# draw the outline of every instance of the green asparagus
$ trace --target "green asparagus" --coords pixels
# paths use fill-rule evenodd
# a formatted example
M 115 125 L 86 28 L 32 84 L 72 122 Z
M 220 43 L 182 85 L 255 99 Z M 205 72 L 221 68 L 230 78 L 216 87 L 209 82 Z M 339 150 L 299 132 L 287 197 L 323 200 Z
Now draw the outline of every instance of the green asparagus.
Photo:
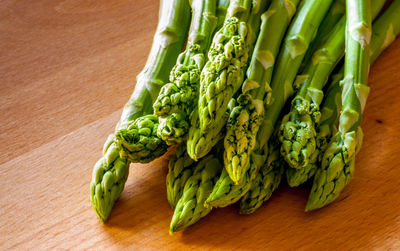
M 121 118 L 116 128 L 116 131 L 127 126 L 131 122 L 141 116 L 152 113 L 152 104 L 157 96 L 161 86 L 168 79 L 168 75 L 173 66 L 175 61 L 183 46 L 187 32 L 190 16 L 188 10 L 189 6 L 187 0 L 172 0 L 170 1 L 162 1 L 160 8 L 160 18 L 150 54 L 144 69 L 138 77 L 135 89 L 130 99 L 125 106 L 122 113 Z M 120 157 L 119 150 L 114 142 L 114 135 L 110 135 L 104 147 L 104 155 L 95 165 L 90 186 L 91 194 L 90 200 L 95 211 L 101 221 L 106 221 L 110 214 L 113 206 L 123 190 L 129 171 L 129 167 L 130 161 Z
M 164 141 L 169 145 L 178 144 L 186 140 L 190 124 L 189 117 L 196 105 L 198 98 L 198 92 L 200 77 L 200 73 L 205 63 L 205 55 L 210 45 L 213 33 L 218 21 L 216 14 L 217 0 L 191 0 L 193 15 L 188 40 L 188 45 L 186 50 L 179 56 L 176 64 L 171 72 L 170 78 L 170 82 L 163 86 L 157 99 L 153 105 L 155 115 L 160 118 L 160 124 L 157 133 L 158 137 Z
M 326 42 L 331 32 L 334 28 L 340 19 L 345 16 L 345 12 L 346 8 L 345 0 L 335 0 L 332 4 L 327 14 L 323 20 L 316 34 L 315 39 L 311 43 L 309 48 L 305 56 L 300 69 L 300 72 L 303 72 L 308 63 L 310 62 L 314 54 L 317 50 L 319 48 Z
M 340 194 L 343 189 L 348 183 L 354 174 L 355 155 L 361 147 L 362 139 L 362 132 L 361 128 L 362 116 L 369 89 L 367 85 L 369 66 L 369 61 L 373 62 L 384 48 L 388 46 L 398 34 L 400 30 L 400 19 L 397 14 L 400 13 L 400 0 L 395 0 L 380 18 L 374 23 L 371 47 L 371 51 L 369 51 L 369 42 L 371 38 L 371 32 L 368 13 L 368 4 L 361 1 L 352 0 L 348 0 L 347 16 L 349 16 L 347 28 L 349 34 L 346 38 L 346 50 L 345 65 L 342 96 L 342 112 L 339 118 L 339 125 L 338 132 L 333 136 L 329 145 L 322 159 L 322 165 L 315 175 L 313 184 L 306 207 L 306 211 L 317 209 L 322 207 L 334 201 Z M 372 56 L 368 59 L 372 51 Z
M 225 146 L 224 164 L 231 179 L 237 184 L 241 183 L 250 162 L 250 155 L 255 146 L 257 133 L 262 122 L 264 114 L 264 106 L 269 103 L 271 91 L 270 84 L 275 58 L 278 54 L 280 45 L 288 25 L 296 11 L 296 7 L 300 0 L 273 0 L 269 8 L 261 17 L 262 21 L 259 34 L 246 76 L 247 77 L 242 86 L 242 94 L 234 101 L 236 104 L 231 113 L 227 125 L 227 131 L 224 142 Z
M 167 195 L 167 199 L 172 209 L 176 207 L 178 200 L 181 198 L 186 181 L 192 176 L 194 169 L 196 165 L 195 161 L 191 159 L 188 155 L 186 151 L 186 144 L 182 144 L 177 147 L 176 153 L 169 162 L 169 171 L 167 175 L 166 181 Z
M 182 196 L 177 203 L 170 226 L 170 233 L 182 230 L 193 224 L 206 215 L 211 211 L 211 208 L 206 208 L 203 203 L 211 192 L 219 174 L 222 170 L 222 166 L 218 158 L 213 155 L 208 155 L 199 162 L 194 169 L 191 177 L 185 183 Z
M 361 146 L 362 138 L 361 122 L 362 118 L 362 114 L 369 91 L 367 84 L 369 68 L 369 47 L 371 36 L 371 24 L 370 1 L 354 0 L 347 0 L 347 9 L 346 13 L 347 19 L 347 25 L 345 67 L 345 76 L 343 81 L 342 102 L 342 112 L 339 118 L 339 130 L 333 138 L 324 155 L 321 168 L 316 175 L 309 199 L 306 206 L 306 210 L 311 210 L 319 208 L 335 200 L 354 174 L 354 156 Z
M 323 103 L 321 107 L 321 117 L 318 124 L 316 126 L 316 149 L 310 158 L 312 161 L 307 165 L 303 168 L 300 169 L 288 167 L 286 170 L 286 176 L 287 182 L 290 187 L 296 187 L 304 183 L 314 176 L 321 161 L 321 157 L 325 151 L 331 137 L 337 130 L 336 127 L 341 108 L 340 95 L 340 88 L 339 81 L 343 78 L 343 74 L 336 74 L 332 77 L 333 81 L 327 92 Z
M 159 122 L 158 118 L 153 115 L 146 115 L 136 119 L 132 123 L 128 124 L 126 128 L 123 128 L 116 132 L 115 137 L 115 141 L 120 152 L 121 158 L 127 159 L 131 162 L 136 163 L 147 163 L 158 157 L 162 155 L 166 152 L 167 148 L 167 144 L 159 138 L 157 136 L 158 122 Z
M 227 118 L 228 103 L 242 83 L 244 76 L 244 70 L 246 69 L 251 45 L 255 41 L 258 29 L 257 20 L 266 4 L 266 0 L 258 0 L 254 1 L 246 0 L 232 0 L 229 6 L 227 16 L 224 25 L 215 35 L 208 56 L 208 61 L 202 71 L 200 79 L 200 90 L 198 106 L 194 113 L 198 112 L 199 123 L 200 127 L 189 130 L 189 134 L 187 143 L 187 147 L 190 157 L 196 160 L 204 156 L 209 152 L 216 142 L 214 139 L 218 135 L 225 125 Z M 250 21 L 248 19 L 250 13 Z
M 261 206 L 263 202 L 268 200 L 271 196 L 273 192 L 277 189 L 280 183 L 286 164 L 279 152 L 280 146 L 279 142 L 277 138 L 277 132 L 275 132 L 275 136 L 269 141 L 268 145 L 268 156 L 266 162 L 262 166 L 259 171 L 256 178 L 251 181 L 251 187 L 247 193 L 243 196 L 240 202 L 240 214 L 250 214 L 254 212 Z

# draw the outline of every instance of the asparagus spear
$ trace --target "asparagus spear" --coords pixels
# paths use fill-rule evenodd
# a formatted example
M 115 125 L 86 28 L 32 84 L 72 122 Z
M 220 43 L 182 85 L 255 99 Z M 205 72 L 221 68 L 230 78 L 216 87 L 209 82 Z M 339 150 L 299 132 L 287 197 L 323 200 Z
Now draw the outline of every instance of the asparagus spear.
M 313 184 L 306 207 L 306 211 L 317 209 L 322 207 L 334 201 L 340 194 L 343 189 L 348 183 L 354 174 L 355 155 L 359 151 L 362 141 L 362 132 L 361 127 L 362 115 L 369 89 L 367 84 L 369 65 L 369 61 L 373 62 L 377 58 L 381 51 L 389 45 L 399 33 L 400 29 L 400 19 L 398 15 L 400 12 L 400 0 L 395 0 L 380 18 L 374 23 L 371 47 L 372 55 L 368 61 L 369 51 L 368 49 L 371 32 L 368 20 L 368 3 L 352 0 L 348 0 L 347 16 L 349 16 L 347 28 L 349 34 L 346 38 L 346 50 L 345 65 L 342 96 L 342 112 L 339 118 L 339 125 L 338 132 L 333 136 L 329 145 L 322 159 L 322 165 L 315 175 Z
M 207 208 L 204 206 L 204 202 L 210 193 L 222 169 L 222 165 L 216 156 L 212 155 L 208 155 L 208 156 L 199 161 L 194 169 L 191 177 L 186 182 L 184 187 L 182 196 L 177 203 L 170 226 L 170 233 L 182 230 L 193 224 L 206 215 L 211 211 L 211 208 Z
M 337 130 L 336 126 L 341 107 L 340 93 L 341 89 L 339 83 L 343 76 L 343 72 L 333 75 L 331 85 L 328 89 L 323 103 L 321 107 L 321 116 L 319 122 L 316 126 L 316 149 L 310 159 L 312 160 L 308 165 L 301 169 L 288 167 L 286 170 L 286 178 L 290 187 L 295 187 L 301 185 L 314 176 L 315 172 L 316 172 L 322 156 L 328 144 L 331 137 Z
M 266 4 L 267 0 L 232 0 L 229 6 L 226 20 L 223 26 L 215 35 L 208 56 L 209 60 L 201 72 L 199 101 L 197 110 L 199 121 L 199 128 L 190 128 L 187 144 L 187 149 L 190 157 L 196 160 L 206 155 L 211 149 L 217 141 L 215 139 L 225 125 L 227 118 L 228 103 L 240 86 L 244 77 L 244 70 L 246 69 L 251 45 L 255 39 L 254 34 L 258 34 L 258 19 Z M 248 19 L 251 10 L 250 21 Z
M 316 142 L 316 130 L 315 125 L 319 122 L 321 115 L 319 107 L 324 95 L 322 89 L 325 85 L 331 73 L 336 65 L 344 55 L 346 18 L 342 17 L 329 35 L 326 41 L 314 54 L 312 60 L 307 66 L 305 75 L 300 75 L 306 80 L 293 100 L 291 110 L 284 118 L 281 126 L 280 139 L 282 143 L 281 152 L 283 156 L 290 166 L 290 167 L 300 169 L 306 168 L 308 170 L 299 170 L 298 172 L 289 169 L 288 181 L 293 178 L 298 179 L 298 175 L 306 177 L 313 174 L 309 172 L 315 172 L 316 164 L 316 160 L 319 155 Z M 386 0 L 374 0 L 372 6 L 372 10 L 374 18 L 379 12 Z
M 176 64 L 171 72 L 170 78 L 170 82 L 163 86 L 157 99 L 153 105 L 155 115 L 160 118 L 160 124 L 157 133 L 158 137 L 170 145 L 182 143 L 186 139 L 189 128 L 189 116 L 196 105 L 198 98 L 198 90 L 200 78 L 200 73 L 206 61 L 204 56 L 210 45 L 213 32 L 219 19 L 215 16 L 217 4 L 216 0 L 195 0 L 191 2 L 193 12 L 193 16 L 190 30 L 188 38 L 188 45 L 185 51 L 179 56 Z
M 169 171 L 167 175 L 166 181 L 167 195 L 167 199 L 172 209 L 176 207 L 178 200 L 181 198 L 186 181 L 193 175 L 193 171 L 196 165 L 195 161 L 191 159 L 188 155 L 186 151 L 186 144 L 182 144 L 177 147 L 176 153 L 169 162 Z
M 311 43 L 309 49 L 306 54 L 302 63 L 300 70 L 300 72 L 303 72 L 305 68 L 312 58 L 314 53 L 326 42 L 331 32 L 342 17 L 345 16 L 345 8 L 346 10 L 345 0 L 335 0 L 332 4 L 327 14 L 323 20 L 316 34 L 315 39 Z
M 184 43 L 189 21 L 188 4 L 187 0 L 172 0 L 170 1 L 162 1 L 160 8 L 160 19 L 154 39 L 151 51 L 144 69 L 138 77 L 135 89 L 130 99 L 125 106 L 118 124 L 116 130 L 123 128 L 138 117 L 152 113 L 152 104 L 155 99 L 162 84 L 168 79 L 168 75 Z M 90 187 L 91 195 L 90 199 L 93 207 L 100 220 L 104 222 L 108 219 L 112 208 L 122 191 L 128 175 L 130 161 L 121 157 L 114 141 L 114 135 L 110 135 L 104 146 L 103 156 L 94 167 L 92 179 Z
M 237 184 L 241 183 L 250 162 L 250 156 L 255 144 L 257 133 L 263 119 L 264 113 L 264 105 L 269 103 L 271 91 L 269 84 L 271 79 L 275 58 L 278 53 L 280 45 L 288 25 L 296 11 L 296 7 L 300 0 L 273 0 L 268 10 L 260 16 L 262 20 L 259 34 L 246 76 L 247 77 L 242 86 L 242 93 L 234 102 L 236 103 L 230 115 L 227 125 L 227 132 L 224 141 L 225 146 L 224 163 L 226 169 L 231 179 Z
M 277 189 L 280 183 L 286 164 L 279 152 L 280 146 L 277 136 L 277 131 L 274 136 L 269 142 L 268 152 L 268 156 L 266 162 L 262 166 L 259 171 L 255 179 L 251 180 L 251 187 L 249 191 L 243 196 L 240 202 L 240 214 L 250 214 L 254 212 L 261 206 L 263 202 L 268 200 L 271 196 L 273 192 Z

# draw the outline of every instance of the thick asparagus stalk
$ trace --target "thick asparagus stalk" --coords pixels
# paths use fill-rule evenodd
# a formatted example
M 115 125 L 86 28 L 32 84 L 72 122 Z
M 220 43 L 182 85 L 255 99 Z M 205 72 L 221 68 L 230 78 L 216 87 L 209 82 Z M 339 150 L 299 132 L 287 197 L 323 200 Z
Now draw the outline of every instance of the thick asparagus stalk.
M 257 34 L 258 28 L 257 16 L 260 16 L 266 4 L 267 0 L 258 0 L 254 1 L 246 0 L 232 0 L 230 4 L 225 22 L 223 26 L 215 35 L 208 55 L 208 61 L 202 71 L 200 82 L 200 93 L 197 112 L 199 120 L 199 128 L 190 128 L 187 144 L 187 149 L 190 157 L 196 160 L 204 156 L 209 152 L 216 142 L 214 139 L 218 135 L 225 125 L 227 118 L 228 103 L 242 83 L 249 55 L 250 48 L 256 38 L 253 34 Z M 247 19 L 251 10 L 250 20 Z
M 315 171 L 315 168 L 309 168 L 314 166 L 319 153 L 314 151 L 318 151 L 316 141 L 316 123 L 319 122 L 321 115 L 319 107 L 324 95 L 322 89 L 325 85 L 331 73 L 344 54 L 346 18 L 342 17 L 331 32 L 326 40 L 314 54 L 312 60 L 307 66 L 305 74 L 298 76 L 305 79 L 303 84 L 296 96 L 293 100 L 291 110 L 284 118 L 280 134 L 280 141 L 282 142 L 281 153 L 290 166 L 290 167 L 300 169 L 307 167 L 306 169 Z M 374 0 L 372 6 L 372 10 L 374 18 L 379 12 L 386 0 Z M 298 172 L 308 176 L 309 171 L 305 173 L 303 169 Z M 296 172 L 291 170 L 289 174 L 296 174 Z
M 242 93 L 234 102 L 236 103 L 230 115 L 227 125 L 227 132 L 224 141 L 225 146 L 224 163 L 226 169 L 230 177 L 236 184 L 241 183 L 250 162 L 250 157 L 251 153 L 254 148 L 258 130 L 262 122 L 264 114 L 264 105 L 269 103 L 271 91 L 270 84 L 275 59 L 279 51 L 280 45 L 289 23 L 296 11 L 296 7 L 300 0 L 273 0 L 269 8 L 261 17 L 262 20 L 259 34 L 246 76 L 247 77 L 242 86 Z
M 303 60 L 300 72 L 303 72 L 305 68 L 312 58 L 314 53 L 326 42 L 331 32 L 342 17 L 345 16 L 346 5 L 345 0 L 335 0 L 332 4 L 327 14 L 323 20 L 316 34 L 315 39 L 311 43 L 309 48 Z
M 188 11 L 189 6 L 187 0 L 172 0 L 170 1 L 162 1 L 160 8 L 160 17 L 159 22 L 149 57 L 143 71 L 139 74 L 135 89 L 130 99 L 125 106 L 118 124 L 116 130 L 123 128 L 140 116 L 152 113 L 152 104 L 157 96 L 162 84 L 168 79 L 168 75 L 173 66 L 176 59 L 181 50 L 184 43 L 190 18 Z M 114 135 L 110 135 L 104 147 L 104 155 L 96 164 L 94 168 L 90 187 L 91 191 L 91 195 L 90 200 L 95 211 L 101 221 L 107 220 L 114 204 L 120 195 L 124 187 L 129 171 L 129 167 L 130 161 L 121 157 L 114 141 Z
M 192 175 L 185 183 L 182 196 L 177 203 L 170 226 L 170 233 L 182 230 L 193 224 L 206 215 L 211 211 L 211 208 L 206 208 L 203 203 L 211 192 L 222 169 L 222 165 L 216 156 L 212 155 L 209 155 L 196 164 Z
M 368 61 L 369 51 L 368 49 L 371 32 L 368 20 L 368 3 L 352 0 L 348 0 L 348 7 L 347 14 L 352 18 L 349 18 L 347 27 L 349 35 L 346 38 L 345 76 L 343 81 L 342 104 L 342 112 L 339 118 L 339 126 L 338 131 L 333 137 L 322 159 L 322 165 L 315 175 L 313 184 L 306 207 L 306 211 L 317 209 L 322 207 L 334 201 L 340 194 L 343 189 L 348 183 L 354 174 L 355 155 L 359 151 L 362 141 L 362 132 L 361 128 L 362 118 L 362 114 L 368 93 L 369 89 L 367 84 L 369 65 L 369 61 L 373 62 L 377 58 L 381 51 L 389 45 L 399 33 L 400 29 L 400 19 L 398 15 L 400 12 L 400 0 L 395 0 L 380 18 L 374 23 L 371 47 L 372 55 Z M 358 26 L 354 25 L 358 22 Z
M 179 56 L 176 64 L 171 72 L 170 78 L 170 82 L 163 86 L 157 99 L 153 105 L 155 115 L 160 118 L 160 123 L 157 134 L 159 137 L 169 145 L 181 143 L 186 139 L 190 123 L 189 116 L 197 104 L 200 73 L 205 63 L 205 55 L 210 45 L 213 32 L 217 25 L 218 19 L 216 15 L 217 0 L 195 0 L 191 2 L 193 13 L 192 21 L 188 39 L 188 45 L 185 51 Z
M 186 181 L 191 177 L 196 166 L 195 161 L 191 159 L 188 155 L 186 151 L 186 144 L 182 144 L 177 147 L 176 153 L 169 162 L 169 171 L 167 175 L 166 181 L 167 199 L 172 209 L 176 207 L 178 200 L 181 198 Z
M 280 146 L 277 133 L 276 132 L 275 136 L 269 141 L 268 156 L 266 162 L 262 166 L 257 174 L 256 178 L 251 181 L 251 187 L 249 191 L 243 196 L 240 202 L 240 214 L 250 214 L 254 212 L 261 206 L 263 202 L 268 200 L 271 196 L 273 192 L 277 189 L 280 183 L 286 164 L 279 152 Z

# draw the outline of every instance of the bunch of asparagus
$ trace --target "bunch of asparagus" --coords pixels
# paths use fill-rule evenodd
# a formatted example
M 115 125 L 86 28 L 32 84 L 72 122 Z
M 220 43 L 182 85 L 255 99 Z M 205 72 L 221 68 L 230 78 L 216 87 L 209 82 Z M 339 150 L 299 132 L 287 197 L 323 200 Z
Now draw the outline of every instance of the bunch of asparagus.
M 295 187 L 313 179 L 305 211 L 321 208 L 334 201 L 354 175 L 356 154 L 360 150 L 363 136 L 361 127 L 363 114 L 369 91 L 368 82 L 369 67 L 386 47 L 392 43 L 400 31 L 400 0 L 394 0 L 383 12 L 384 0 L 163 0 L 160 9 L 160 18 L 149 57 L 143 71 L 139 74 L 134 92 L 125 106 L 115 132 L 106 140 L 103 157 L 95 164 L 91 185 L 91 203 L 101 221 L 107 221 L 114 204 L 122 192 L 128 176 L 130 163 L 147 163 L 164 154 L 170 146 L 177 145 L 175 155 L 170 161 L 166 180 L 167 200 L 174 211 L 169 232 L 182 230 L 198 221 L 216 207 L 225 207 L 240 200 L 240 214 L 251 214 L 267 201 L 285 176 L 288 186 Z

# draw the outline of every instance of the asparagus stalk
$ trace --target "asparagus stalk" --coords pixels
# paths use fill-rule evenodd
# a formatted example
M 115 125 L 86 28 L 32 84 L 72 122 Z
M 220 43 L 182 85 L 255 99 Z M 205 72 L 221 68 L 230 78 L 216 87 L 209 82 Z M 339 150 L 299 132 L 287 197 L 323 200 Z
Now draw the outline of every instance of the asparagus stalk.
M 322 207 L 334 201 L 348 183 L 354 174 L 355 165 L 355 156 L 361 147 L 362 139 L 362 132 L 361 128 L 362 118 L 362 114 L 368 93 L 369 89 L 367 84 L 369 65 L 369 61 L 373 62 L 378 57 L 382 50 L 388 46 L 400 32 L 400 19 L 398 15 L 400 12 L 400 0 L 395 0 L 385 12 L 374 24 L 372 36 L 371 50 L 372 54 L 368 61 L 370 55 L 369 46 L 369 41 L 371 34 L 368 18 L 368 3 L 361 3 L 355 0 L 348 0 L 348 6 L 347 15 L 349 16 L 347 28 L 349 34 L 346 38 L 346 51 L 342 98 L 342 112 L 339 118 L 339 125 L 338 132 L 333 136 L 329 145 L 322 159 L 322 165 L 315 175 L 313 184 L 306 207 L 306 211 L 317 209 Z M 358 22 L 358 26 L 354 25 Z
M 247 77 L 242 86 L 242 93 L 238 98 L 234 100 L 235 106 L 232 110 L 227 125 L 227 132 L 224 141 L 225 146 L 224 163 L 226 169 L 231 179 L 237 184 L 241 183 L 248 168 L 250 161 L 250 155 L 255 146 L 257 133 L 263 119 L 264 113 L 264 105 L 269 103 L 271 91 L 270 84 L 275 59 L 279 51 L 279 47 L 289 23 L 296 11 L 296 7 L 300 0 L 273 0 L 268 10 L 262 14 L 261 19 L 262 20 L 259 34 L 246 76 Z
M 243 196 L 240 202 L 240 214 L 250 214 L 254 212 L 261 206 L 263 202 L 268 200 L 271 196 L 273 192 L 277 189 L 280 183 L 286 164 L 279 152 L 280 146 L 277 136 L 277 131 L 274 137 L 269 141 L 268 156 L 266 162 L 262 166 L 259 171 L 255 179 L 251 180 L 251 187 L 249 191 Z
M 345 186 L 350 180 L 354 172 L 354 165 L 355 155 L 361 146 L 362 138 L 362 132 L 361 128 L 362 114 L 369 91 L 367 84 L 369 68 L 369 47 L 371 36 L 371 28 L 370 1 L 352 0 L 347 0 L 347 24 L 345 70 L 345 76 L 343 81 L 342 102 L 342 112 L 339 118 L 339 130 L 333 138 L 324 155 L 321 168 L 315 177 L 313 186 L 306 206 L 306 210 L 311 210 L 319 208 L 334 201 Z
M 196 160 L 206 155 L 211 149 L 217 141 L 213 140 L 219 135 L 225 124 L 228 117 L 227 113 L 228 105 L 230 100 L 239 88 L 243 80 L 251 46 L 254 42 L 258 29 L 258 20 L 266 4 L 267 0 L 258 0 L 254 1 L 246 0 L 234 0 L 230 2 L 228 10 L 227 17 L 223 26 L 215 35 L 208 56 L 209 61 L 206 64 L 201 73 L 200 82 L 200 92 L 197 112 L 199 120 L 199 128 L 193 127 L 189 130 L 189 135 L 187 143 L 187 150 L 190 157 Z M 248 19 L 251 10 L 250 21 Z
M 185 183 L 182 196 L 177 203 L 170 226 L 170 233 L 182 230 L 193 224 L 206 215 L 211 211 L 211 208 L 206 208 L 203 203 L 211 192 L 222 169 L 222 165 L 216 156 L 211 154 L 199 161 L 195 167 L 192 176 L 189 177 Z
M 191 159 L 188 155 L 186 151 L 186 144 L 182 144 L 177 147 L 176 153 L 169 162 L 169 171 L 167 175 L 166 181 L 167 199 L 172 209 L 176 207 L 177 203 L 182 196 L 183 190 L 187 180 L 193 175 L 193 171 L 196 166 L 195 161 Z
M 219 19 L 215 16 L 217 4 L 216 0 L 194 0 L 191 2 L 193 13 L 192 21 L 188 38 L 188 45 L 185 51 L 179 56 L 176 64 L 171 72 L 170 78 L 170 82 L 163 86 L 157 99 L 153 105 L 155 115 L 160 118 L 160 124 L 156 135 L 169 145 L 179 144 L 186 140 L 190 122 L 189 116 L 195 107 L 198 99 L 198 90 L 200 78 L 200 73 L 206 61 L 204 56 L 210 45 L 213 32 Z
M 159 22 L 149 57 L 143 71 L 139 74 L 134 92 L 124 108 L 116 130 L 123 128 L 140 116 L 152 113 L 152 104 L 157 96 L 161 86 L 168 78 L 169 71 L 171 70 L 176 59 L 181 50 L 185 40 L 189 21 L 188 4 L 187 0 L 173 0 L 169 1 L 162 1 L 160 8 L 160 17 Z M 98 161 L 94 167 L 90 188 L 91 192 L 90 201 L 97 215 L 102 222 L 106 221 L 111 213 L 111 209 L 123 190 L 129 171 L 129 167 L 130 161 L 121 157 L 119 151 L 114 142 L 114 135 L 110 135 L 105 144 L 103 154 L 105 155 Z
M 306 80 L 293 100 L 291 110 L 284 118 L 281 126 L 280 139 L 282 143 L 281 152 L 285 159 L 292 168 L 302 169 L 306 167 L 307 171 L 303 170 L 299 170 L 297 174 L 295 170 L 288 171 L 291 176 L 287 176 L 289 181 L 292 176 L 297 179 L 298 174 L 304 174 L 302 176 L 309 176 L 311 171 L 315 172 L 315 163 L 318 156 L 319 155 L 316 142 L 316 123 L 319 122 L 321 115 L 319 107 L 322 101 L 324 94 L 322 90 L 336 65 L 344 55 L 346 18 L 342 17 L 329 35 L 326 41 L 314 54 L 312 60 L 307 66 L 305 75 L 299 75 Z M 374 0 L 372 6 L 372 10 L 374 18 L 379 12 L 386 0 Z
M 223 26 L 225 18 L 226 18 L 227 10 L 229 6 L 230 2 L 230 0 L 218 0 L 217 8 L 216 12 L 218 20 L 217 23 L 217 27 L 216 29 L 218 30 Z
M 323 20 L 316 34 L 315 39 L 311 43 L 309 49 L 306 54 L 302 63 L 300 72 L 303 72 L 305 68 L 312 58 L 314 53 L 326 42 L 331 32 L 342 17 L 345 16 L 346 5 L 345 0 L 335 0 L 332 4 L 327 14 Z

